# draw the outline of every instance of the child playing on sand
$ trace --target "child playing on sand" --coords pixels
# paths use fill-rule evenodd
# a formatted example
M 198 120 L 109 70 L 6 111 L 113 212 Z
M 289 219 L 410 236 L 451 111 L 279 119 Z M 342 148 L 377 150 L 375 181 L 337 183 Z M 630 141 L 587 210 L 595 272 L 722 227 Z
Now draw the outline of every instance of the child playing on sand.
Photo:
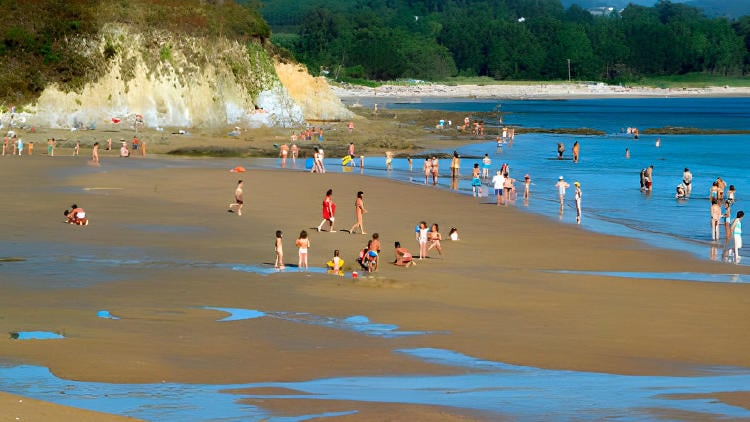
M 344 262 L 340 257 L 340 252 L 337 248 L 333 253 L 333 257 L 327 264 L 330 273 L 339 275 L 343 275 L 343 270 L 342 270 Z
M 426 222 L 423 221 L 418 224 L 416 235 L 419 245 L 419 259 L 421 260 L 427 257 L 427 247 L 429 228 L 428 230 Z
M 459 240 L 457 227 L 456 229 L 455 227 L 451 228 L 449 233 L 449 237 L 451 241 L 457 241 Z
M 283 235 L 281 230 L 276 230 L 275 249 L 276 259 L 273 267 L 280 270 L 285 268 L 283 261 L 283 248 L 282 239 Z
M 412 265 L 416 265 L 411 254 L 406 249 L 402 247 L 399 241 L 395 241 L 395 259 L 394 263 L 395 265 L 408 267 Z
M 233 213 L 235 207 L 237 210 L 237 215 L 240 216 L 242 215 L 242 209 L 244 201 L 243 200 L 243 180 L 239 180 L 237 184 L 236 189 L 234 195 L 234 202 L 228 205 L 228 212 Z
M 439 227 L 437 223 L 434 223 L 428 233 L 429 243 L 427 250 L 429 252 L 432 248 L 436 248 L 440 255 L 442 255 L 442 250 L 440 242 L 442 240 L 442 236 L 439 232 Z
M 306 272 L 308 269 L 308 249 L 310 246 L 310 240 L 308 239 L 308 235 L 306 231 L 302 230 L 298 238 L 295 243 L 299 250 L 299 257 L 298 266 L 302 271 L 303 267 Z
M 367 253 L 368 257 L 368 272 L 372 272 L 377 271 L 379 257 L 380 251 L 379 233 L 374 233 Z

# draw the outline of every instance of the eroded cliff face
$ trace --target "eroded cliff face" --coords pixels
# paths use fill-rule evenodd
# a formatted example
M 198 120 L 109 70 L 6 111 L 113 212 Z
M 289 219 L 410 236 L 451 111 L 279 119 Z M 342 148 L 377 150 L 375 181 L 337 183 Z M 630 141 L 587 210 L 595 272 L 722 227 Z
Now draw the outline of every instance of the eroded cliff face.
M 324 78 L 320 77 L 312 77 L 302 65 L 296 64 L 286 64 L 277 62 L 275 68 L 279 79 L 292 98 L 302 109 L 303 113 L 308 120 L 332 121 L 349 119 L 353 117 L 352 113 L 342 105 L 341 101 L 332 90 Z
M 313 78 L 300 67 L 275 63 L 260 45 L 251 43 L 247 45 L 226 39 L 208 40 L 203 38 L 179 37 L 167 32 L 137 33 L 122 25 L 104 26 L 97 39 L 75 41 L 73 47 L 80 51 L 103 54 L 107 59 L 104 75 L 78 92 L 64 92 L 54 85 L 47 87 L 30 111 L 29 124 L 56 127 L 94 126 L 110 123 L 113 119 L 129 122 L 140 114 L 146 127 L 225 127 L 230 124 L 245 127 L 275 126 L 288 127 L 301 124 L 306 120 L 337 120 L 349 118 L 349 112 L 332 92 L 324 80 Z

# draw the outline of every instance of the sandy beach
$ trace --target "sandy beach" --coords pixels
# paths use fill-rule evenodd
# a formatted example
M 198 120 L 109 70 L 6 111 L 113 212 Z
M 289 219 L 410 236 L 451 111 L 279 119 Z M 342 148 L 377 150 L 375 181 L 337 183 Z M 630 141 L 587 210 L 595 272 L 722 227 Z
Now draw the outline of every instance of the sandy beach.
M 558 272 L 564 271 L 747 273 L 748 268 L 700 260 L 683 253 L 656 249 L 633 240 L 591 233 L 579 228 L 436 189 L 352 174 L 313 174 L 288 170 L 253 170 L 240 174 L 227 171 L 242 160 L 226 160 L 227 166 L 169 166 L 170 160 L 153 156 L 124 163 L 106 155 L 101 167 L 86 166 L 84 158 L 35 156 L 0 159 L 0 177 L 6 180 L 0 224 L 4 237 L 3 257 L 29 258 L 28 262 L 2 262 L 0 326 L 6 333 L 37 330 L 64 333 L 65 340 L 41 341 L 0 340 L 0 354 L 6 362 L 42 365 L 60 378 L 121 384 L 175 382 L 203 384 L 296 381 L 339 376 L 455 374 L 463 370 L 417 360 L 393 350 L 407 348 L 440 348 L 487 360 L 541 368 L 643 375 L 691 375 L 698 366 L 750 367 L 747 285 L 622 278 Z M 350 420 L 498 420 L 505 416 L 462 409 L 394 403 L 385 408 L 356 402 L 257 399 L 252 402 L 282 416 L 346 410 L 358 411 Z M 218 323 L 226 314 L 203 307 L 253 309 L 268 312 L 298 312 L 341 318 L 357 315 L 426 335 L 383 338 L 275 318 Z M 331 187 L 338 207 L 335 229 L 348 229 L 354 222 L 353 204 L 357 190 L 365 191 L 365 230 L 379 233 L 384 248 L 378 272 L 351 279 L 355 257 L 369 237 L 359 234 L 316 232 L 323 195 Z M 414 225 L 421 220 L 439 223 L 445 237 L 450 227 L 459 227 L 460 242 L 443 241 L 444 256 L 432 255 L 409 269 L 391 266 L 393 241 L 400 241 L 415 255 Z M 302 229 L 311 233 L 310 266 L 321 268 L 337 248 L 346 262 L 346 276 L 297 272 L 294 239 Z M 48 250 L 50 256 L 92 256 L 115 263 L 97 271 L 95 261 L 80 263 L 80 273 L 69 274 L 47 262 L 26 272 L 8 271 L 11 265 L 31 265 Z M 243 265 L 269 267 L 273 262 L 274 231 L 283 230 L 287 271 L 269 275 L 232 269 Z M 74 201 L 85 208 L 92 223 L 85 228 L 63 224 L 62 211 Z M 242 217 L 225 211 L 239 177 L 245 181 L 245 206 Z M 43 420 L 51 405 L 41 404 L 14 410 L 22 420 Z M 115 420 L 119 418 L 65 410 L 55 420 Z M 746 393 L 726 398 L 735 405 L 750 409 Z M 95 317 L 102 308 L 121 318 L 115 321 Z
M 535 99 L 611 98 L 685 97 L 745 97 L 750 95 L 750 87 L 740 87 L 662 88 L 638 86 L 632 87 L 618 86 L 592 82 L 551 82 L 474 85 L 470 84 L 451 85 L 424 82 L 405 85 L 386 84 L 373 88 L 347 84 L 331 86 L 333 92 L 340 98 L 378 97 L 391 98 L 418 98 L 422 97 L 467 98 Z

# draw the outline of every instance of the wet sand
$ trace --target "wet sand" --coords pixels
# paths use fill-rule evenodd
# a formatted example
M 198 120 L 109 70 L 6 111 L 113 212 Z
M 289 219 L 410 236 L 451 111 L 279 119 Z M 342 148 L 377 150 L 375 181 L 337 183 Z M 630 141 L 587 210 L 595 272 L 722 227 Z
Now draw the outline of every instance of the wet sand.
M 436 189 L 351 174 L 325 174 L 257 169 L 238 174 L 215 168 L 131 168 L 105 160 L 101 168 L 89 167 L 82 158 L 36 156 L 0 159 L 0 176 L 5 182 L 0 229 L 4 235 L 3 257 L 20 256 L 15 251 L 64 251 L 71 256 L 83 253 L 96 259 L 125 260 L 121 265 L 83 274 L 87 282 L 78 287 L 65 287 L 69 275 L 51 269 L 20 274 L 4 269 L 29 263 L 1 263 L 0 331 L 42 330 L 64 333 L 66 340 L 22 342 L 8 338 L 0 341 L 0 355 L 6 361 L 41 365 L 65 379 L 123 383 L 177 382 L 214 384 L 306 380 L 323 377 L 378 375 L 459 373 L 462 369 L 430 364 L 393 351 L 397 349 L 423 347 L 448 349 L 482 359 L 536 367 L 647 375 L 691 375 L 694 367 L 719 366 L 750 367 L 748 285 L 623 278 L 556 273 L 552 271 L 747 273 L 750 269 L 696 259 L 687 254 L 656 249 L 633 240 L 591 233 L 576 227 Z M 354 332 L 273 319 L 217 323 L 225 314 L 205 306 L 309 313 L 339 318 L 360 315 L 410 331 L 425 331 L 433 334 L 395 338 L 369 337 Z M 316 232 L 323 195 L 332 187 L 337 208 L 336 229 L 348 229 L 354 222 L 353 203 L 357 190 L 365 191 L 365 230 L 380 233 L 383 253 L 379 272 L 354 280 L 349 276 L 357 253 L 369 237 L 357 234 Z M 346 261 L 347 277 L 298 272 L 291 265 L 285 273 L 268 275 L 231 270 L 232 265 L 268 265 L 274 261 L 273 242 L 275 229 L 284 230 L 285 263 L 296 264 L 295 238 L 302 228 L 311 233 L 310 266 L 322 267 L 337 248 Z M 445 238 L 451 226 L 459 227 L 460 242 L 443 241 L 444 256 L 433 255 L 408 270 L 388 264 L 396 239 L 415 254 L 414 225 L 421 220 L 439 223 Z M 401 405 L 388 408 L 390 418 L 462 420 L 484 418 L 470 410 Z M 268 406 L 281 414 L 314 414 L 321 405 L 310 400 L 276 400 Z M 85 208 L 92 223 L 87 228 L 63 224 L 62 211 L 74 201 Z M 238 178 L 245 179 L 245 206 L 242 217 L 225 212 Z M 368 406 L 351 403 L 349 409 L 362 409 L 361 419 L 380 420 L 380 413 L 367 413 Z M 731 402 L 750 409 L 747 395 L 737 394 Z M 99 309 L 107 309 L 121 320 L 95 318 Z M 41 418 L 49 405 L 43 404 L 29 418 Z

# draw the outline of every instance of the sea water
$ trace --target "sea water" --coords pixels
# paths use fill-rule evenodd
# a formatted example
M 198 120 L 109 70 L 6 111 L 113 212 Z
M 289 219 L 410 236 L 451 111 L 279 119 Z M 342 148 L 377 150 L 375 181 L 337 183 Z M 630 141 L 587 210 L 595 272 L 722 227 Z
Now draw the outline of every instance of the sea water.
M 489 123 L 501 118 L 505 125 L 520 127 L 564 128 L 590 128 L 604 131 L 604 135 L 582 136 L 531 133 L 517 135 L 513 144 L 498 145 L 494 138 L 498 129 L 489 127 L 486 138 L 454 149 L 462 156 L 461 175 L 456 192 L 471 195 L 470 176 L 472 167 L 487 153 L 492 160 L 491 177 L 495 174 L 502 163 L 508 163 L 520 195 L 525 174 L 531 177 L 531 197 L 526 205 L 520 198 L 516 203 L 519 208 L 551 217 L 565 223 L 575 224 L 573 181 L 581 182 L 583 215 L 581 227 L 594 231 L 637 238 L 655 246 L 688 251 L 704 258 L 730 260 L 721 223 L 721 242 L 711 242 L 709 189 L 718 176 L 737 189 L 732 215 L 743 209 L 750 184 L 750 135 L 643 135 L 644 129 L 671 126 L 713 129 L 750 130 L 750 98 L 651 98 L 641 99 L 518 100 L 514 101 L 435 99 L 406 103 L 379 103 L 384 108 L 413 108 L 461 112 L 471 119 L 484 119 Z M 393 171 L 385 171 L 384 157 L 367 157 L 365 173 L 399 180 L 424 183 L 422 171 L 423 158 L 413 158 L 414 170 L 410 173 L 405 159 L 394 160 Z M 674 195 L 686 167 L 693 173 L 693 190 L 689 200 L 677 200 Z M 640 171 L 653 164 L 654 192 L 646 193 L 640 190 Z M 560 175 L 571 185 L 561 215 L 555 185 Z M 428 129 L 446 138 L 446 149 L 439 152 L 453 152 L 450 139 L 458 134 L 453 121 L 453 127 L 442 130 Z M 450 188 L 449 169 L 450 160 L 443 159 L 439 186 Z M 582 147 L 578 164 L 570 160 L 572 145 L 577 140 Z M 642 132 L 638 140 L 624 132 L 629 127 L 637 127 Z M 565 144 L 564 160 L 557 160 L 557 143 Z M 625 156 L 626 147 L 630 153 L 630 159 Z M 487 181 L 483 189 L 492 188 Z

